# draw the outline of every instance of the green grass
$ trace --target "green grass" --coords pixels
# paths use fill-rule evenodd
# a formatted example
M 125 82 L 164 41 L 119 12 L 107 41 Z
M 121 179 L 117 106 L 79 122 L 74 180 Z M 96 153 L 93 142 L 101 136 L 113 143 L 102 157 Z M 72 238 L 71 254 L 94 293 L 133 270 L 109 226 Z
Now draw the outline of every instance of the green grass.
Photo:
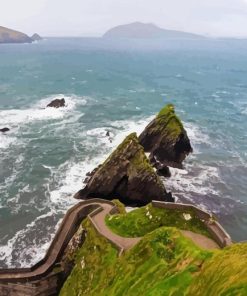
M 135 210 L 129 213 L 124 214 L 120 214 L 106 217 L 106 223 L 111 230 L 120 235 L 126 237 L 140 237 L 162 226 L 173 227 L 184 230 L 188 230 L 211 237 L 208 231 L 201 220 L 196 216 L 193 210 L 186 210 L 186 211 L 155 208 L 150 204 L 146 206 Z M 191 218 L 189 221 L 186 221 L 183 214 L 190 214 Z
M 118 257 L 115 249 L 103 238 L 97 235 L 93 227 L 86 222 L 89 232 L 84 245 L 77 255 L 77 263 L 68 279 L 62 289 L 60 295 L 64 296 L 83 295 L 100 295 L 104 296 L 109 295 L 115 296 L 126 295 L 175 295 L 181 291 L 185 291 L 181 295 L 185 295 L 185 292 L 191 284 L 193 277 L 198 271 L 199 266 L 201 266 L 205 259 L 211 256 L 211 253 L 200 249 L 189 240 L 182 236 L 180 232 L 174 228 L 160 228 L 148 234 L 133 248 L 122 256 Z M 83 261 L 83 269 L 81 263 Z M 163 293 L 167 290 L 167 294 Z
M 176 114 L 175 111 L 174 105 L 170 104 L 168 104 L 162 109 L 160 111 L 158 115 L 155 119 L 156 123 L 151 132 L 152 133 L 156 134 L 157 133 L 165 133 L 168 138 L 175 139 L 179 136 L 184 129 L 181 121 Z
M 118 250 L 114 247 L 103 237 L 99 235 L 94 228 L 88 219 L 83 222 L 83 227 L 87 228 L 87 234 L 86 239 L 82 247 L 77 252 L 75 261 L 75 265 L 70 275 L 64 285 L 59 295 L 69 296 L 86 295 L 99 295 L 98 292 L 101 288 L 101 283 L 109 284 L 113 275 L 113 269 L 112 265 L 115 261 L 118 256 Z M 107 265 L 109 267 L 106 271 L 105 269 Z
M 197 278 L 193 283 L 190 288 L 190 295 L 199 296 L 203 295 L 208 296 L 228 296 L 247 295 L 247 246 L 246 242 L 241 244 L 235 244 L 220 251 L 215 251 L 213 256 L 204 265 L 201 272 Z
M 75 265 L 71 274 L 68 278 L 60 292 L 60 296 L 120 296 L 124 295 L 131 296 L 207 296 L 247 296 L 247 244 L 236 244 L 221 250 L 206 251 L 198 247 L 189 239 L 183 236 L 177 228 L 182 228 L 201 233 L 205 231 L 198 220 L 194 217 L 189 221 L 183 221 L 182 212 L 154 208 L 150 205 L 126 214 L 121 203 L 117 202 L 118 207 L 122 210 L 120 215 L 112 216 L 111 220 L 107 219 L 107 223 L 117 232 L 129 236 L 144 236 L 139 243 L 119 257 L 117 249 L 96 231 L 88 219 L 81 224 L 87 229 L 87 235 L 84 244 L 77 252 L 75 256 Z M 166 227 L 172 224 L 177 227 Z M 192 211 L 187 213 L 193 216 Z M 150 214 L 154 217 L 150 220 Z

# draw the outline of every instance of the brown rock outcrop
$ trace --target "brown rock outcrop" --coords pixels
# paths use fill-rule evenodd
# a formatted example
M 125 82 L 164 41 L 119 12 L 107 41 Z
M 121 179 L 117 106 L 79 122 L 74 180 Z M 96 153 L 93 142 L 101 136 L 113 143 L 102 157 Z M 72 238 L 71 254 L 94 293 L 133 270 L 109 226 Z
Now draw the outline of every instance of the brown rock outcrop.
M 89 179 L 85 188 L 78 192 L 75 196 L 77 198 L 94 198 L 92 197 L 110 199 L 117 198 L 126 204 L 135 204 L 142 205 L 148 203 L 153 200 L 173 201 L 171 194 L 166 192 L 166 190 L 161 180 L 152 167 L 144 152 L 143 148 L 138 141 L 137 135 L 134 133 L 129 135 L 97 170 L 93 174 Z
M 47 107 L 59 108 L 64 107 L 65 107 L 65 99 L 63 98 L 61 99 L 55 99 L 48 104 Z
M 169 104 L 163 108 L 157 116 L 144 130 L 139 137 L 140 144 L 144 147 L 145 152 L 151 153 L 150 158 L 155 167 L 159 169 L 165 168 L 167 166 L 178 168 L 183 168 L 182 163 L 188 154 L 193 151 L 191 144 L 186 131 L 184 128 L 182 123 L 175 113 L 174 105 Z

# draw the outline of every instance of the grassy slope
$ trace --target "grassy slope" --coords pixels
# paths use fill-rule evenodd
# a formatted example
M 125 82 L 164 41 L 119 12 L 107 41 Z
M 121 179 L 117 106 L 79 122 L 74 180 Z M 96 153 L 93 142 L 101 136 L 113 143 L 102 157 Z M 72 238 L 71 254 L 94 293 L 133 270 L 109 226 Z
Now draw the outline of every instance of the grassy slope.
M 197 218 L 192 210 L 187 211 L 173 210 L 164 209 L 156 208 L 150 204 L 146 206 L 133 211 L 127 214 L 121 214 L 112 216 L 108 216 L 106 220 L 107 225 L 115 232 L 120 235 L 127 237 L 139 237 L 144 235 L 162 226 L 175 227 L 185 230 L 190 230 L 210 237 L 210 235 L 202 222 Z M 187 222 L 182 214 L 191 214 L 192 219 Z
M 63 288 L 60 293 L 60 295 L 72 296 L 83 295 L 99 295 L 98 291 L 101 291 L 102 286 L 108 285 L 112 278 L 114 269 L 113 266 L 118 256 L 118 252 L 106 239 L 99 235 L 91 224 L 91 223 L 88 219 L 83 222 L 83 227 L 87 228 L 87 236 L 85 241 L 82 247 L 77 252 L 75 261 L 75 265 Z
M 202 269 L 202 271 L 194 282 L 190 288 L 189 295 L 199 296 L 203 295 L 208 296 L 228 296 L 247 295 L 247 243 L 243 243 L 241 244 L 235 244 L 221 251 L 215 252 L 212 258 L 206 262 Z
M 195 246 L 191 241 L 183 237 L 177 229 L 173 228 L 160 228 L 146 235 L 141 242 L 132 249 L 119 258 L 115 248 L 103 238 L 97 235 L 93 227 L 86 222 L 89 231 L 84 245 L 77 254 L 76 265 L 61 291 L 60 295 L 64 296 L 87 295 L 110 295 L 114 296 L 121 295 L 185 295 L 185 292 L 193 280 L 193 275 L 197 272 L 199 267 L 205 259 L 211 256 L 210 252 L 204 251 Z M 168 294 L 164 294 L 164 291 L 170 292 Z M 178 291 L 184 291 L 182 294 Z
M 116 249 L 104 238 L 98 234 L 88 220 L 84 221 L 83 225 L 88 231 L 85 243 L 76 254 L 76 264 L 71 274 L 65 283 L 60 295 L 67 296 L 91 295 L 114 296 L 126 295 L 131 296 L 147 295 L 192 296 L 247 296 L 247 244 L 237 244 L 223 250 L 209 251 L 203 250 L 198 247 L 190 240 L 186 238 L 174 227 L 159 227 L 163 224 L 167 225 L 172 223 L 173 219 L 178 217 L 157 212 L 149 206 L 148 213 L 156 214 L 160 221 L 152 220 L 146 216 L 147 208 L 141 208 L 126 215 L 123 210 L 116 221 L 122 221 L 116 226 L 113 220 L 108 221 L 117 229 L 128 235 L 132 235 L 131 227 L 135 236 L 144 235 L 143 239 L 133 248 L 119 257 Z M 188 229 L 202 233 L 201 227 L 187 225 Z

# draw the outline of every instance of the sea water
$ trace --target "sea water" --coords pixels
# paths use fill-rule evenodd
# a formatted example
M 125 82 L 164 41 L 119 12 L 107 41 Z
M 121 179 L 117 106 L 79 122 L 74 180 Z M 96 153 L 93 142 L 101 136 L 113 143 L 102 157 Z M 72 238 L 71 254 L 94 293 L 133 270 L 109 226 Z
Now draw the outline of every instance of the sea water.
M 245 240 L 247 236 L 247 47 L 247 41 L 242 40 L 160 41 L 115 41 L 93 38 L 69 38 L 59 39 L 51 38 L 35 44 L 0 45 L 0 128 L 9 127 L 11 132 L 0 134 L 0 267 L 12 267 L 29 266 L 41 259 L 44 255 L 66 211 L 77 202 L 72 196 L 83 186 L 82 182 L 87 172 L 96 167 L 130 132 L 140 133 L 160 109 L 167 103 L 175 104 L 177 113 L 183 121 L 194 148 L 194 153 L 188 157 L 183 170 L 172 169 L 172 178 L 164 180 L 166 188 L 180 201 L 195 204 L 216 214 L 222 224 L 236 241 Z M 45 108 L 48 103 L 55 98 L 65 98 L 66 107 L 61 109 Z M 110 138 L 105 135 L 110 132 Z

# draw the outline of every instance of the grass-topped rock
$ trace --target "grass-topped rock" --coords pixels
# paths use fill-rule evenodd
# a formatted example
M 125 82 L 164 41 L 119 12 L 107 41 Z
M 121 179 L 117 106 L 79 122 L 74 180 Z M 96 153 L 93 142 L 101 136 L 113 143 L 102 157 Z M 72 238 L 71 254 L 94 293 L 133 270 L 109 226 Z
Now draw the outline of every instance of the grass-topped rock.
M 182 168 L 182 163 L 188 154 L 192 152 L 192 148 L 186 131 L 184 128 L 182 123 L 178 117 L 175 112 L 174 106 L 171 104 L 169 104 L 163 108 L 156 117 L 144 130 L 139 137 L 140 144 L 144 147 L 145 152 L 149 152 L 151 153 L 150 157 L 151 159 L 159 169 L 169 166 L 178 168 Z
M 126 204 L 131 204 L 135 203 L 140 205 L 145 204 L 153 200 L 173 201 L 171 194 L 167 193 L 163 184 L 150 163 L 144 152 L 143 148 L 139 143 L 136 133 L 132 133 L 126 138 L 108 158 L 93 174 L 89 179 L 85 188 L 78 192 L 75 197 L 78 198 L 93 198 L 93 197 L 109 199 L 117 198 Z

